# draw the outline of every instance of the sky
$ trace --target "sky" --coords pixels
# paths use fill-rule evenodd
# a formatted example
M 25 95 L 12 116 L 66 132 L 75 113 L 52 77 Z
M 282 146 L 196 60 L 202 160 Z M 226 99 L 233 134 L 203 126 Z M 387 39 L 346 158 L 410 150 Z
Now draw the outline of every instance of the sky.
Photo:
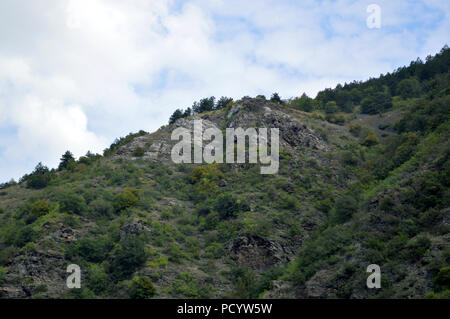
M 450 4 L 449 0 L 391 1 L 227 0 L 195 0 L 189 1 L 167 0 L 1 0 L 0 5 L 0 183 L 30 173 L 39 161 L 52 168 L 57 166 L 61 155 L 69 149 L 77 158 L 89 151 L 100 153 L 117 138 L 142 129 L 151 132 L 165 124 L 175 109 L 190 107 L 193 101 L 209 96 L 229 96 L 237 99 L 244 96 L 269 95 L 276 91 L 284 98 L 299 96 L 304 92 L 313 97 L 318 91 L 336 84 L 375 77 L 407 64 L 413 60 L 437 53 L 449 41 L 450 19 Z M 368 28 L 367 20 L 371 13 L 366 10 L 371 3 L 380 7 L 380 28 Z

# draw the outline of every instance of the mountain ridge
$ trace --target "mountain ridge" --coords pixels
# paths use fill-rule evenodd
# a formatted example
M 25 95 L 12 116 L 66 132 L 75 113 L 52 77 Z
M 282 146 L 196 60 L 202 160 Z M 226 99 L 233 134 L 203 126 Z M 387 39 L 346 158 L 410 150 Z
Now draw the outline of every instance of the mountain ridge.
M 142 131 L 115 141 L 103 156 L 88 153 L 78 160 L 64 155 L 59 170 L 49 170 L 41 166 L 17 183 L 5 184 L 0 190 L 0 298 L 7 298 L 318 298 L 399 298 L 448 297 L 449 249 L 449 215 L 450 145 L 448 48 L 444 49 L 435 58 L 421 64 L 417 62 L 388 75 L 361 83 L 353 83 L 323 91 L 314 99 L 304 96 L 284 101 L 273 96 L 270 101 L 261 96 L 232 101 L 217 109 L 202 103 L 193 105 L 212 109 L 193 115 L 178 112 L 172 123 L 150 134 Z M 176 141 L 171 141 L 171 132 L 179 126 L 192 130 L 194 119 L 203 119 L 204 128 L 214 126 L 223 131 L 229 127 L 280 128 L 280 163 L 278 175 L 262 175 L 258 172 L 261 164 L 174 164 L 169 157 Z M 66 267 L 73 262 L 82 268 L 82 289 L 68 289 Z M 368 289 L 366 268 L 371 264 L 381 265 L 381 289 Z

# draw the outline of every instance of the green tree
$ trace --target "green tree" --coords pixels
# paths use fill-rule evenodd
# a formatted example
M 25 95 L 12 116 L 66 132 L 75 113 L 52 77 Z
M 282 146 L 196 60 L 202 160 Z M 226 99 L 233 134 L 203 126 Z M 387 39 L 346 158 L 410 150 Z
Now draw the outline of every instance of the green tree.
M 308 97 L 304 92 L 300 98 L 297 98 L 299 97 L 293 99 L 291 102 L 292 107 L 306 112 L 310 112 L 312 111 L 314 107 L 314 103 L 313 99 L 309 97 Z
M 330 101 L 326 103 L 324 107 L 324 110 L 326 114 L 333 114 L 339 111 L 339 109 L 335 101 Z
M 87 284 L 88 288 L 96 294 L 98 295 L 106 291 L 109 285 L 108 275 L 107 274 L 102 266 L 97 264 L 91 264 L 89 267 L 87 274 Z
M 176 109 L 172 115 L 171 115 L 169 120 L 169 124 L 173 124 L 174 123 L 179 119 L 185 116 L 183 116 L 183 111 L 180 109 Z
M 116 212 L 119 212 L 131 207 L 135 206 L 139 201 L 139 192 L 137 189 L 128 187 L 123 190 L 123 192 L 117 195 L 114 201 L 114 208 Z
M 336 202 L 334 214 L 334 221 L 339 224 L 344 223 L 351 219 L 351 218 L 358 208 L 358 205 L 356 201 L 353 197 L 346 195 L 341 198 L 339 198 Z
M 282 104 L 282 102 L 281 98 L 278 93 L 274 92 L 276 93 L 273 93 L 270 99 L 271 102 L 279 104 Z
M 31 204 L 27 205 L 26 209 L 27 213 L 26 222 L 28 224 L 32 223 L 40 217 L 45 215 L 48 214 L 51 210 L 52 206 L 50 201 L 43 199 L 38 199 Z
M 363 99 L 361 103 L 361 112 L 365 114 L 375 114 L 380 113 L 389 109 L 392 107 L 392 99 L 389 93 L 385 92 L 377 92 L 372 95 Z
M 130 275 L 140 266 L 144 263 L 147 258 L 144 242 L 136 236 L 129 235 L 122 239 L 113 251 L 112 255 L 112 259 L 110 265 L 110 271 L 117 280 L 122 280 Z
M 72 169 L 75 165 L 75 159 L 73 155 L 70 151 L 66 151 L 62 156 L 60 160 L 60 163 L 58 167 L 58 170 L 68 169 Z
M 351 94 L 347 91 L 343 90 L 341 90 L 337 92 L 336 97 L 336 102 L 338 106 L 343 112 L 350 113 L 353 111 L 353 103 Z
M 441 268 L 439 272 L 435 278 L 434 277 L 435 290 L 437 291 L 450 290 L 450 266 L 446 266 L 446 267 Z
M 87 207 L 85 199 L 80 195 L 77 194 L 72 191 L 65 191 L 58 195 L 58 201 L 60 205 L 60 211 L 65 213 L 74 214 L 82 214 L 82 213 L 87 211 Z
M 192 115 L 192 109 L 189 107 L 184 111 L 183 116 L 184 117 L 188 117 Z
M 245 211 L 251 208 L 245 203 L 240 202 L 236 197 L 229 193 L 225 193 L 219 195 L 214 202 L 214 210 L 218 211 L 220 219 L 226 219 L 230 218 L 235 217 L 237 213 L 241 211 Z
M 215 108 L 215 97 L 213 96 L 210 97 L 201 99 L 199 102 L 194 102 L 193 107 L 192 105 L 193 112 L 197 114 L 214 110 Z
M 27 181 L 27 186 L 30 188 L 36 189 L 40 189 L 44 188 L 50 183 L 51 179 L 51 173 L 48 168 L 41 163 L 38 163 L 34 170 L 30 175 L 25 178 Z
M 233 99 L 229 97 L 222 96 L 217 102 L 215 109 L 219 110 L 225 108 L 229 103 L 233 102 Z
M 148 278 L 140 276 L 135 276 L 132 280 L 129 286 L 129 294 L 132 299 L 148 299 L 154 296 L 156 290 L 152 283 Z
M 396 93 L 402 97 L 404 99 L 420 96 L 420 85 L 419 81 L 415 78 L 409 78 L 401 81 L 400 82 L 397 87 Z
M 377 136 L 372 132 L 373 133 L 369 133 L 365 138 L 363 144 L 366 146 L 371 146 L 375 145 L 379 143 L 379 140 Z

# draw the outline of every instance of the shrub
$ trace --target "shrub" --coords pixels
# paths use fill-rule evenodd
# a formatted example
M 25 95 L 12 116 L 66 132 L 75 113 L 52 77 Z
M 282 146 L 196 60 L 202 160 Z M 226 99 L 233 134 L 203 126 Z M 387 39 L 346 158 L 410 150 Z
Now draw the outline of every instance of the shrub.
M 350 220 L 354 213 L 357 211 L 358 207 L 356 200 L 353 197 L 346 195 L 336 201 L 334 218 L 335 222 L 340 223 L 338 224 L 344 223 L 349 220 Z
M 121 240 L 114 250 L 112 256 L 110 266 L 110 272 L 112 273 L 116 280 L 120 280 L 124 279 L 130 275 L 140 266 L 144 263 L 147 257 L 145 250 L 145 246 L 142 240 L 135 236 L 127 236 Z
M 59 193 L 58 199 L 60 206 L 60 211 L 65 213 L 74 214 L 80 214 L 86 211 L 87 211 L 87 206 L 85 200 L 82 196 L 75 193 L 71 191 L 67 191 L 60 194 Z
M 38 163 L 34 170 L 30 175 L 25 178 L 27 181 L 27 187 L 35 189 L 40 189 L 44 188 L 50 183 L 52 175 L 48 168 L 40 163 Z
M 30 226 L 32 225 L 28 225 L 24 227 L 19 229 L 17 233 L 16 232 L 13 241 L 14 245 L 20 248 L 25 246 L 28 243 L 33 241 L 37 239 L 38 235 L 38 233 Z
M 367 146 L 371 146 L 375 145 L 379 143 L 379 140 L 377 136 L 373 133 L 369 133 L 364 140 L 363 145 Z
M 416 191 L 415 203 L 417 207 L 423 210 L 433 207 L 439 204 L 441 200 L 443 193 L 443 188 L 439 180 L 439 173 L 432 171 L 425 171 L 422 176 L 415 181 L 416 185 L 415 187 Z
M 361 105 L 361 112 L 365 114 L 375 114 L 380 113 L 391 108 L 392 106 L 392 99 L 389 93 L 385 92 L 376 92 L 376 93 L 367 97 L 362 100 Z
M 116 212 L 120 212 L 131 207 L 133 207 L 137 205 L 139 201 L 139 197 L 138 196 L 139 192 L 137 189 L 133 188 L 125 188 L 123 192 L 117 195 L 114 201 L 114 208 Z
M 339 109 L 335 101 L 330 101 L 325 104 L 324 109 L 325 113 L 329 115 L 330 114 L 338 113 Z
M 221 244 L 220 243 L 212 242 L 205 250 L 205 257 L 208 258 L 214 258 L 216 259 L 222 257 L 224 254 L 225 256 L 225 251 Z
M 396 93 L 402 97 L 404 99 L 420 96 L 420 84 L 418 80 L 414 78 L 407 78 L 409 79 L 404 79 L 400 81 L 397 87 Z
M 109 283 L 107 274 L 102 266 L 96 264 L 92 264 L 89 268 L 87 274 L 87 284 L 88 288 L 98 295 L 105 291 L 108 287 Z
M 351 123 L 350 126 L 349 131 L 353 136 L 358 137 L 360 135 L 361 129 L 361 125 L 358 123 Z
M 417 238 L 410 242 L 406 245 L 406 249 L 403 253 L 403 257 L 406 259 L 414 260 L 415 261 L 421 259 L 425 254 L 429 248 L 431 244 L 431 242 L 427 237 L 423 236 L 418 236 Z
M 205 178 L 211 181 L 217 181 L 224 177 L 223 173 L 220 171 L 217 164 L 212 164 L 208 165 L 203 165 L 195 167 L 192 171 L 190 178 L 191 183 L 195 184 Z
M 12 258 L 14 257 L 16 249 L 12 246 L 7 247 L 3 248 L 0 251 L 0 266 L 3 266 L 9 263 Z
M 6 272 L 4 268 L 2 267 L 0 267 L 0 285 L 2 285 L 5 277 L 6 276 Z
M 236 217 L 236 213 L 242 211 L 248 210 L 249 206 L 245 203 L 241 203 L 236 197 L 229 193 L 225 193 L 219 195 L 214 202 L 214 208 L 219 214 L 220 219 L 224 220 L 229 218 Z
M 326 116 L 326 120 L 331 123 L 339 125 L 341 125 L 341 126 L 345 124 L 345 117 L 343 115 L 331 114 L 327 114 Z
M 25 220 L 27 224 L 33 223 L 36 220 L 40 217 L 45 215 L 49 213 L 52 208 L 51 202 L 47 200 L 43 199 L 39 199 L 30 204 L 26 205 L 27 207 L 25 208 L 27 215 Z
M 246 268 L 237 268 L 232 270 L 233 281 L 236 283 L 235 290 L 232 294 L 233 298 L 245 299 L 250 298 L 255 298 L 255 294 L 257 287 L 256 288 L 257 283 L 256 276 L 253 270 Z
M 280 196 L 279 206 L 284 209 L 286 209 L 293 210 L 297 208 L 297 200 L 295 196 L 286 194 L 282 194 L 281 198 Z
M 146 299 L 150 298 L 154 295 L 156 290 L 152 283 L 148 278 L 139 276 L 135 276 L 132 280 L 129 286 L 129 294 L 132 299 Z
M 137 146 L 134 150 L 132 154 L 135 157 L 142 157 L 145 153 L 145 149 L 139 146 Z
M 346 152 L 343 152 L 340 159 L 341 163 L 347 166 L 355 166 L 358 164 L 358 160 L 354 155 L 353 153 L 349 151 L 344 151 Z
M 92 213 L 100 217 L 104 216 L 106 217 L 110 217 L 114 211 L 114 207 L 113 206 L 110 202 L 103 199 L 96 199 L 89 204 L 89 208 Z
M 98 238 L 83 238 L 78 240 L 76 244 L 69 248 L 68 255 L 69 258 L 75 256 L 80 256 L 86 260 L 92 262 L 100 263 L 106 260 L 109 252 L 113 247 L 111 242 L 106 239 Z
M 299 98 L 297 97 L 290 101 L 290 105 L 294 108 L 307 112 L 311 112 L 313 110 L 314 106 L 314 100 L 306 95 L 304 92 L 303 95 Z
M 438 291 L 450 290 L 450 266 L 448 266 L 440 269 L 440 270 L 436 277 L 434 278 L 435 290 Z

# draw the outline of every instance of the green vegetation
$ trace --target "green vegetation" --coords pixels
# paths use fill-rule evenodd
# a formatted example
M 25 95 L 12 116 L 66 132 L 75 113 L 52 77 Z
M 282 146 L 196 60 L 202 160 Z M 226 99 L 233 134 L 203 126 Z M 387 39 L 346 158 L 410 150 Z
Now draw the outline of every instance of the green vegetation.
M 129 293 L 131 298 L 134 299 L 147 299 L 152 297 L 155 293 L 155 289 L 153 285 L 149 279 L 144 277 L 134 277 L 131 282 L 130 286 L 129 287 Z
M 101 155 L 88 153 L 77 160 L 69 151 L 63 154 L 58 170 L 51 170 L 40 163 L 17 183 L 12 181 L 0 185 L 0 285 L 28 290 L 21 296 L 85 298 L 257 298 L 264 297 L 395 298 L 449 298 L 449 254 L 447 245 L 450 174 L 450 97 L 449 48 L 444 48 L 439 54 L 369 81 L 347 83 L 323 90 L 314 98 L 303 95 L 286 100 L 274 93 L 268 102 L 264 96 L 236 101 L 226 97 L 201 99 L 185 110 L 179 109 L 170 117 L 170 123 L 195 114 L 216 123 L 224 131 L 233 121 L 243 126 L 269 125 L 265 107 L 275 110 L 275 121 L 289 120 L 288 125 L 281 127 L 280 170 L 276 175 L 260 175 L 260 164 L 174 164 L 162 153 L 155 160 L 144 155 L 154 143 L 166 144 L 174 127 L 166 126 L 152 134 L 141 131 L 116 140 Z M 58 290 L 56 280 L 70 262 L 81 266 L 84 284 L 83 289 L 70 292 Z M 374 263 L 381 266 L 383 290 L 365 290 L 366 266 Z M 232 106 L 243 105 L 231 118 L 227 117 Z M 302 124 L 297 127 L 291 124 L 290 119 Z M 15 269 L 25 269 L 26 274 L 18 273 Z M 132 141 L 139 136 L 139 147 Z

